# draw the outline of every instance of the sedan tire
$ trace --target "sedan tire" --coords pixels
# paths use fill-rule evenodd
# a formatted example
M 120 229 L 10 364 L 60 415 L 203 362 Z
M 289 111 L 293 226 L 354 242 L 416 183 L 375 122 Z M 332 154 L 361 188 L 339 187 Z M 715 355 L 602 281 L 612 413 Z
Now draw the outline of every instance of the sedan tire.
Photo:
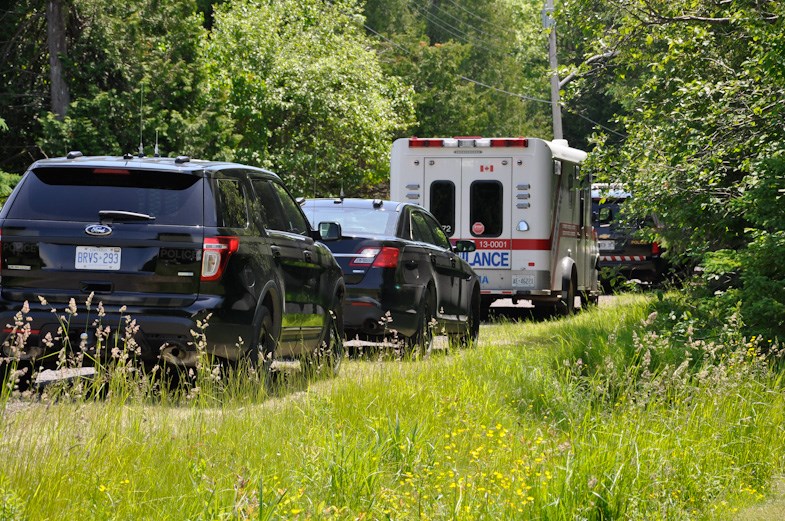
M 408 340 L 408 347 L 413 356 L 418 353 L 423 356 L 430 352 L 433 344 L 433 325 L 434 317 L 432 301 L 434 300 L 432 296 L 431 291 L 427 291 L 423 296 L 418 307 L 418 327 L 416 331 Z

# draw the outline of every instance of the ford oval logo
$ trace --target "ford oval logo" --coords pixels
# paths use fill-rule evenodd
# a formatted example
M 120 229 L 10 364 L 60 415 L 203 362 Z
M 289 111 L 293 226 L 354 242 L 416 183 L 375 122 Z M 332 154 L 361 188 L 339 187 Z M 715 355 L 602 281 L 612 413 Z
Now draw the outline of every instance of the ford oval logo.
M 112 232 L 112 228 L 106 225 L 100 224 L 93 224 L 85 227 L 85 232 L 90 235 L 97 236 L 109 236 Z

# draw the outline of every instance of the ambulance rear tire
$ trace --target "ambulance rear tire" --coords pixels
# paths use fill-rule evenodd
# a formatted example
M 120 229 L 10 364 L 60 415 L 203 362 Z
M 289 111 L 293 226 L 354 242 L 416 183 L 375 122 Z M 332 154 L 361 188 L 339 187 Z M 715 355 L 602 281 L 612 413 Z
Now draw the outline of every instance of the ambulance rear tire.
M 571 277 L 567 287 L 567 292 L 565 300 L 560 301 L 557 305 L 558 310 L 560 315 L 565 316 L 572 316 L 575 312 L 575 306 L 576 288 L 575 277 Z

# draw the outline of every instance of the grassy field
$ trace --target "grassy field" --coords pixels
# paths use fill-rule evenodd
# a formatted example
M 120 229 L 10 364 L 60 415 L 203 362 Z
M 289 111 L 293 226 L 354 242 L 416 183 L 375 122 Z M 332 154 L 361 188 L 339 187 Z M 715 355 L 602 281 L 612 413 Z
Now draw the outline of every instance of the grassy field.
M 694 338 L 683 317 L 650 315 L 652 302 L 641 297 L 624 297 L 616 306 L 589 310 L 569 319 L 534 323 L 501 322 L 482 326 L 480 345 L 474 349 L 432 354 L 423 360 L 398 360 L 387 354 L 345 361 L 338 378 L 307 383 L 293 379 L 268 398 L 260 386 L 217 381 L 207 372 L 188 396 L 158 395 L 124 377 L 115 377 L 109 396 L 91 400 L 78 390 L 53 390 L 40 399 L 3 397 L 0 431 L 0 519 L 538 519 L 542 520 L 659 519 L 756 519 L 782 512 L 781 479 L 785 465 L 785 402 L 776 346 L 740 337 L 731 322 L 717 339 Z

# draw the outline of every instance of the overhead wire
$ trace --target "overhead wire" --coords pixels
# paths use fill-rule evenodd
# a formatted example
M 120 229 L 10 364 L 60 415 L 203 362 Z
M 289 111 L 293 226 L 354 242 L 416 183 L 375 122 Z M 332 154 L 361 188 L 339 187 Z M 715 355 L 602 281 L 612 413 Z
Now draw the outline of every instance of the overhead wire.
M 553 101 L 526 95 L 509 91 L 459 74 L 457 77 L 462 80 L 506 95 L 518 98 L 523 100 L 552 105 Z M 560 102 L 559 105 L 566 111 L 585 120 L 602 129 L 619 137 L 626 138 L 627 136 L 592 119 L 579 112 L 572 109 Z M 383 40 L 387 42 L 413 57 L 415 56 L 412 52 L 372 28 L 366 24 L 363 24 L 364 28 Z
M 484 31 L 478 27 L 464 20 L 457 17 L 451 13 L 439 4 L 433 4 L 434 7 L 445 14 L 448 17 L 454 20 L 460 24 L 465 25 L 472 29 L 474 31 L 489 37 L 493 39 L 497 39 L 500 37 L 498 35 L 492 34 Z M 481 40 L 487 43 L 491 43 L 492 42 L 485 40 Z
M 490 52 L 494 53 L 498 52 L 498 47 L 492 43 L 481 39 L 449 23 L 434 13 L 430 12 L 416 4 L 416 0 L 410 0 L 410 4 L 430 22 L 446 32 L 456 37 L 464 43 L 470 44 Z M 472 29 L 477 30 L 474 26 L 468 24 Z M 439 9 L 443 11 L 439 6 L 435 6 Z M 454 16 L 450 15 L 457 20 Z M 462 23 L 466 23 L 460 20 Z M 449 15 L 446 11 L 444 12 Z
M 438 18 L 433 16 L 425 10 L 412 2 L 411 2 L 415 9 L 419 12 L 430 22 L 451 35 L 459 39 L 463 43 L 469 43 L 468 35 L 464 32 L 447 24 L 446 22 L 442 23 Z M 455 29 L 453 31 L 449 28 Z

